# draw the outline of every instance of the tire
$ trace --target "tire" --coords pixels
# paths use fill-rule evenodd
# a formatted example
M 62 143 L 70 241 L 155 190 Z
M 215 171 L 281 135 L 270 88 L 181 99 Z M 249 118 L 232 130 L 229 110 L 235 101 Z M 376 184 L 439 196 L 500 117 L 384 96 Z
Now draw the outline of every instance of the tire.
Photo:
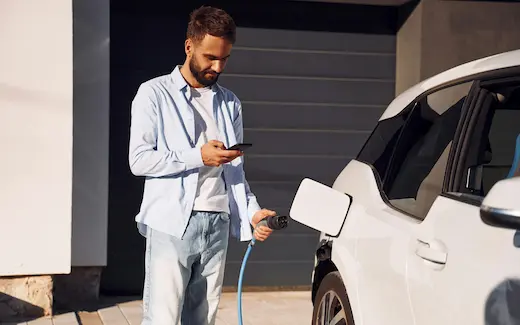
M 353 317 L 347 293 L 339 272 L 335 271 L 330 273 L 324 277 L 317 292 L 313 312 L 312 325 L 354 325 Z

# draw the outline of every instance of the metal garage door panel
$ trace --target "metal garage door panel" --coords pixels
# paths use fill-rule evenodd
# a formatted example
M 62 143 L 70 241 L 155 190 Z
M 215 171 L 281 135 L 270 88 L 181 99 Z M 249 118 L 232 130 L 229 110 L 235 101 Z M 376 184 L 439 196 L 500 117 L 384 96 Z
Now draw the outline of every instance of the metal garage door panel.
M 319 156 L 309 157 L 270 155 L 260 155 L 248 154 L 245 159 L 245 166 L 247 166 L 247 178 L 249 182 L 261 181 L 288 182 L 290 181 L 299 183 L 306 177 L 314 179 L 319 179 L 325 184 L 332 185 L 334 180 L 351 158 L 347 157 L 321 157 Z
M 253 143 L 255 146 L 248 150 L 248 154 L 266 154 L 289 155 L 317 155 L 346 156 L 353 157 L 357 155 L 367 137 L 370 133 L 366 131 L 357 131 L 333 132 L 305 130 L 288 130 L 266 129 L 245 129 L 244 136 L 245 141 Z M 302 156 L 302 163 L 306 159 Z
M 318 103 L 284 103 L 254 102 L 242 101 L 244 125 L 249 129 L 262 128 L 291 129 L 358 130 L 369 130 L 373 128 L 380 116 L 382 111 L 385 107 L 384 105 L 330 105 Z
M 278 182 L 251 182 L 250 187 L 254 192 L 258 199 L 261 204 L 265 206 L 274 207 L 287 206 L 293 199 L 295 195 L 299 185 L 299 183 L 295 182 L 280 183 Z
M 328 77 L 347 78 L 363 78 L 386 79 L 393 83 L 395 56 L 386 54 L 366 54 L 344 53 L 339 52 L 333 54 L 323 51 L 306 51 L 294 52 L 289 50 L 283 51 L 276 49 L 250 49 L 239 47 L 233 50 L 233 58 L 229 62 L 226 68 L 226 75 L 237 73 L 243 74 L 266 75 L 279 75 Z
M 311 284 L 311 273 L 313 270 L 313 263 L 314 259 L 311 257 L 303 261 L 280 262 L 278 261 L 273 262 L 265 261 L 257 261 L 248 263 L 244 278 L 243 285 L 248 286 L 273 287 L 281 287 L 285 288 L 307 286 Z M 236 287 L 241 265 L 237 260 L 226 264 L 224 279 L 224 285 L 227 287 Z M 255 250 L 251 253 L 252 257 L 258 249 L 274 249 L 271 247 L 267 247 L 255 246 Z
M 254 254 L 252 254 L 249 261 L 254 262 L 258 261 L 275 262 L 284 262 L 290 259 L 298 261 L 304 261 L 313 256 L 313 251 L 315 248 L 315 234 L 311 233 L 302 235 L 291 233 L 289 234 L 281 232 L 274 234 L 270 237 L 268 242 L 259 243 L 259 246 L 255 246 Z M 230 257 L 227 261 L 231 262 L 240 262 L 244 253 L 245 244 L 241 244 L 239 245 L 233 245 L 229 248 L 228 253 Z M 286 245 L 289 240 L 296 245 L 293 246 L 301 248 L 297 250 L 293 249 L 294 247 Z M 273 247 L 277 247 L 279 249 L 273 249 Z M 231 256 L 236 257 L 238 258 L 231 258 Z
M 381 105 L 388 104 L 388 98 L 392 98 L 394 94 L 394 83 L 386 81 L 328 78 L 273 76 L 229 75 L 222 75 L 219 80 L 223 86 L 233 90 L 233 91 L 241 100 L 250 101 L 298 102 L 360 104 Z
M 267 29 L 239 28 L 237 31 L 237 47 L 265 48 L 274 49 L 301 50 L 315 50 L 327 52 L 349 52 L 373 54 L 375 53 L 390 54 L 395 54 L 396 45 L 395 40 L 395 36 L 389 35 L 361 34 L 343 33 L 323 32 L 305 31 L 287 30 Z
M 247 152 L 245 166 L 247 178 L 261 205 L 286 215 L 302 179 L 309 177 L 326 184 L 331 184 L 342 169 L 358 152 L 384 109 L 394 96 L 395 60 L 395 37 L 386 35 L 371 35 L 240 28 L 238 32 L 238 40 L 226 72 L 220 79 L 222 85 L 232 90 L 242 100 L 244 113 L 245 141 L 254 143 L 254 147 Z M 292 222 L 287 229 L 274 234 L 269 240 L 256 248 L 252 255 L 244 285 L 281 286 L 309 285 L 313 262 L 313 255 L 318 239 L 318 233 L 308 227 Z M 247 245 L 231 239 L 224 285 L 235 286 L 241 261 Z

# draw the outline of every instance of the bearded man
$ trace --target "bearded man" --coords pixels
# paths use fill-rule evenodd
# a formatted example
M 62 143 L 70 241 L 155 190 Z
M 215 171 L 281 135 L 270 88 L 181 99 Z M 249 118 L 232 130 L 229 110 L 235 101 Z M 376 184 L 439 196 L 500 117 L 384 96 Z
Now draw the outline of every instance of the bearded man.
M 129 150 L 129 165 L 133 175 L 145 177 L 145 186 L 140 210 L 135 219 L 139 231 L 146 239 L 145 266 L 145 281 L 143 293 L 143 325 L 206 324 L 214 324 L 221 293 L 229 233 L 244 242 L 254 237 L 263 242 L 273 231 L 265 226 L 256 227 L 261 220 L 269 216 L 274 216 L 275 212 L 260 207 L 245 178 L 243 167 L 243 151 L 226 149 L 243 141 L 242 105 L 235 94 L 217 83 L 219 76 L 224 70 L 236 38 L 236 27 L 232 18 L 223 10 L 210 7 L 202 7 L 191 13 L 185 44 L 186 60 L 182 66 L 176 66 L 172 73 L 154 78 L 141 84 L 132 102 Z

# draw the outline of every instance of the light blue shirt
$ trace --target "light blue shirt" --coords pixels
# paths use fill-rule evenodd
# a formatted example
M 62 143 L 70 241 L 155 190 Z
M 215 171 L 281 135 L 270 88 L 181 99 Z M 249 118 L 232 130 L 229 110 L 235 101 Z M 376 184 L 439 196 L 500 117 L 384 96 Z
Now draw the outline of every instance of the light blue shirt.
M 182 239 L 191 214 L 197 189 L 199 167 L 204 166 L 200 148 L 196 147 L 194 111 L 190 103 L 192 94 L 177 65 L 171 74 L 152 79 L 141 84 L 132 102 L 129 150 L 129 163 L 132 173 L 137 176 L 145 176 L 145 185 L 140 210 L 135 219 L 141 234 L 146 234 L 146 226 Z M 230 205 L 230 234 L 244 241 L 252 239 L 251 220 L 260 207 L 245 178 L 243 167 L 243 157 L 239 157 L 223 166 L 223 175 L 228 193 Z M 214 117 L 226 148 L 243 141 L 242 105 L 235 94 L 220 85 L 216 84 L 211 87 L 214 93 Z

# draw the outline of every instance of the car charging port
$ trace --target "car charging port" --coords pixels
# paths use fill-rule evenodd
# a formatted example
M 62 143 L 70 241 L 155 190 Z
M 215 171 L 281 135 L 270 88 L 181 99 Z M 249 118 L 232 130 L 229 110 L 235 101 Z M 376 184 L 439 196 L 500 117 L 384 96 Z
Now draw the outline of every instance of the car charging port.
M 316 252 L 316 257 L 319 263 L 327 260 L 330 260 L 331 256 L 331 251 L 332 247 L 331 242 L 326 239 L 324 239 L 320 241 L 319 247 Z

